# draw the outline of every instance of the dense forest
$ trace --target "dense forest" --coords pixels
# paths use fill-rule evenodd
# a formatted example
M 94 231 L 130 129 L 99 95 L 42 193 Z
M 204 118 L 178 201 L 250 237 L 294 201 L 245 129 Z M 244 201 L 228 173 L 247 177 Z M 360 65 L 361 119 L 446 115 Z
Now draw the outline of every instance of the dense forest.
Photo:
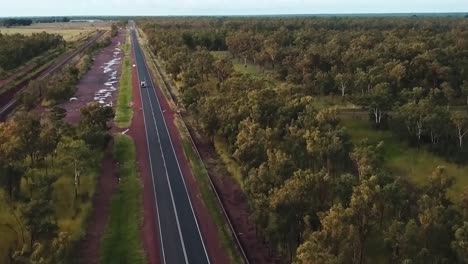
M 0 34 L 0 77 L 2 72 L 3 71 L 7 71 L 17 67 L 48 50 L 63 46 L 65 43 L 62 36 L 57 34 L 50 34 L 45 32 L 39 33 L 35 33 L 30 36 L 15 34 L 10 35 L 6 34 Z
M 11 120 L 0 124 L 0 226 L 2 237 L 0 244 L 0 263 L 69 263 L 64 261 L 78 241 L 83 237 L 87 219 L 90 213 L 92 199 L 95 190 L 96 176 L 99 171 L 103 150 L 110 138 L 107 122 L 113 118 L 113 110 L 108 107 L 103 107 L 98 104 L 91 104 L 81 109 L 81 120 L 78 126 L 68 125 L 63 119 L 66 114 L 65 110 L 57 107 L 41 115 L 30 112 L 18 112 Z
M 376 130 L 389 130 L 417 147 L 426 148 L 446 159 L 466 163 L 467 145 L 464 141 L 468 130 L 468 18 L 392 17 L 355 18 L 351 17 L 297 18 L 157 18 L 139 21 L 152 50 L 178 85 L 182 103 L 196 118 L 206 137 L 226 140 L 230 153 L 242 170 L 242 186 L 248 197 L 259 235 L 287 262 L 302 263 L 466 263 L 468 259 L 468 192 L 452 197 L 447 194 L 456 181 L 443 167 L 434 164 L 434 172 L 427 176 L 427 185 L 417 185 L 398 175 L 389 172 L 383 165 L 382 146 L 386 143 L 352 142 L 347 130 L 340 121 L 341 113 L 348 111 L 366 114 Z M 340 98 L 335 108 L 318 108 L 317 102 L 330 95 Z M 249 67 L 253 64 L 264 73 L 260 76 L 236 70 L 235 63 Z M 346 103 L 357 105 L 352 109 L 340 107 Z

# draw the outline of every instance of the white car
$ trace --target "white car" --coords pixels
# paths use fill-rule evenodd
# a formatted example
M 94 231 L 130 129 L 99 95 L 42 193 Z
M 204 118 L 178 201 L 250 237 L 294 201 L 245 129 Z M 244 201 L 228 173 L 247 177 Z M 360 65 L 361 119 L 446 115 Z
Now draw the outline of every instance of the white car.
M 147 86 L 146 81 L 141 81 L 140 84 L 141 88 L 146 88 Z

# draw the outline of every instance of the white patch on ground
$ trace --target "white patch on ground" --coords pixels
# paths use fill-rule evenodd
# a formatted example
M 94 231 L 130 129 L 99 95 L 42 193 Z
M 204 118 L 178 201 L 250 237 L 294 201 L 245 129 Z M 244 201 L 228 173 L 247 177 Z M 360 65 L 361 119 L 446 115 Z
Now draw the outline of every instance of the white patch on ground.
M 114 85 L 119 82 L 117 80 L 118 67 L 121 61 L 121 56 L 122 52 L 118 47 L 114 48 L 113 57 L 110 61 L 104 63 L 101 67 L 103 69 L 103 73 L 106 77 L 107 81 L 104 83 L 103 88 L 99 89 L 99 91 L 95 92 L 94 101 L 98 102 L 103 105 L 108 106 L 112 106 L 112 94 L 118 89 Z M 120 42 L 117 44 L 120 45 Z

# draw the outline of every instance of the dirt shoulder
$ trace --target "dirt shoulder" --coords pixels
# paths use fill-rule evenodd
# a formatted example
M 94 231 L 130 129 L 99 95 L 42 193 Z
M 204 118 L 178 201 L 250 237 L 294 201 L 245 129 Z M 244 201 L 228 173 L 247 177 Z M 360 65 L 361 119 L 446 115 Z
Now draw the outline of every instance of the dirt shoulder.
M 193 138 L 217 190 L 224 206 L 238 235 L 240 241 L 251 263 L 265 264 L 278 263 L 269 247 L 257 235 L 254 222 L 250 217 L 250 209 L 248 203 L 247 198 L 238 183 L 229 173 L 222 162 L 215 149 L 212 143 L 207 140 L 200 135 L 196 133 L 194 127 L 189 124 L 189 128 L 194 136 Z

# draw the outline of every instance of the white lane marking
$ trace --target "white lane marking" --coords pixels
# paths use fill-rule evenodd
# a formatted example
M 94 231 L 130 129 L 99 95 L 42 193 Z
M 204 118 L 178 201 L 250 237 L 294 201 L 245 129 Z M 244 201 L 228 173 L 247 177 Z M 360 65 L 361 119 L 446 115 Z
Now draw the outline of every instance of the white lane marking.
M 163 163 L 167 180 L 168 182 L 168 186 L 170 193 L 171 199 L 174 209 L 175 216 L 179 234 L 181 240 L 185 262 L 188 263 L 188 258 L 186 253 L 185 244 L 181 230 L 177 211 L 171 186 L 172 186 L 168 173 L 165 157 L 161 144 L 160 136 L 156 120 L 154 115 L 154 111 L 151 99 L 149 99 L 151 111 L 152 113 L 153 121 L 156 127 L 156 130 L 160 148 L 163 160 Z M 150 96 L 148 89 L 146 89 L 148 97 Z
M 193 206 L 191 202 L 190 196 L 188 192 L 184 177 L 175 151 L 171 137 L 171 134 L 170 134 L 163 114 L 161 113 L 162 117 L 171 145 L 174 154 L 178 167 L 184 186 L 185 190 L 191 209 L 198 231 L 203 247 L 206 258 L 209 264 L 210 263 L 211 263 L 207 252 L 203 238 L 201 234 L 197 218 L 194 211 Z M 159 99 L 155 90 L 155 87 L 152 79 L 152 75 L 149 72 L 147 64 L 145 59 L 143 55 L 143 59 L 148 76 L 153 87 L 153 91 L 155 94 L 156 100 L 157 100 L 160 111 L 162 112 L 161 104 L 160 103 Z M 150 102 L 151 104 L 151 99 Z
M 126 130 L 122 132 L 120 133 L 124 135 L 131 129 L 126 129 Z
M 163 258 L 163 264 L 166 264 L 166 260 L 164 246 L 162 235 L 162 232 L 160 220 L 160 215 L 159 209 L 157 203 L 157 197 L 154 179 L 153 166 L 152 161 L 150 156 L 150 151 L 149 142 L 144 109 L 143 104 L 143 100 L 141 90 L 140 92 L 140 99 L 142 106 L 143 113 L 143 117 L 145 129 L 145 134 L 147 142 L 148 158 L 150 162 L 151 179 L 153 187 L 154 194 L 155 200 L 155 206 L 157 211 L 157 215 L 159 231 L 159 235 L 160 239 Z M 135 41 L 133 36 L 132 34 L 131 38 L 133 49 L 132 49 L 135 61 L 136 61 L 135 45 Z M 139 73 L 137 69 L 137 79 L 140 80 Z

